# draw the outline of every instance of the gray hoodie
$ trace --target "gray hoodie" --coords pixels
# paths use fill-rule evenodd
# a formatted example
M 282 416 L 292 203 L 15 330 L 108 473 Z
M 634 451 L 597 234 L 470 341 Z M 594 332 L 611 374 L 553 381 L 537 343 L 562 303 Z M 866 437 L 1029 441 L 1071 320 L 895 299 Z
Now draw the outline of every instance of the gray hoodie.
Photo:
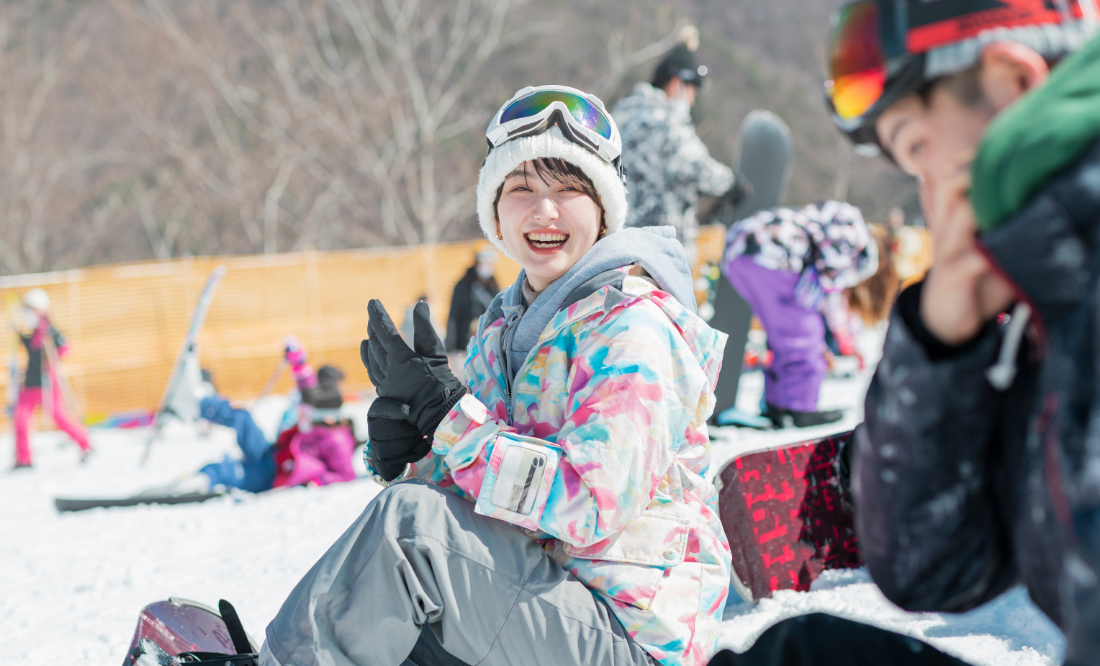
M 675 228 L 668 226 L 623 229 L 600 240 L 566 273 L 551 284 L 529 305 L 524 301 L 522 285 L 526 279 L 525 271 L 521 271 L 514 284 L 496 296 L 482 323 L 494 322 L 498 317 L 505 317 L 504 329 L 500 337 L 509 394 L 511 384 L 550 321 L 563 306 L 583 299 L 604 285 L 597 278 L 608 271 L 630 265 L 638 265 L 646 271 L 660 289 L 668 293 L 693 312 L 696 308 L 692 277 L 683 246 L 676 239 Z

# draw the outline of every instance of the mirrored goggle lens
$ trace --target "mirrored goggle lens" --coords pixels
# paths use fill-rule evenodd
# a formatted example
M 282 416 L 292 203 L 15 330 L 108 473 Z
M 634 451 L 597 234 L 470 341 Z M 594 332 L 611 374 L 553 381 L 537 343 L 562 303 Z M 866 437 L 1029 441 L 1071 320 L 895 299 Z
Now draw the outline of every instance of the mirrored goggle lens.
M 501 125 L 513 120 L 536 116 L 547 108 L 552 102 L 559 101 L 564 104 L 575 122 L 609 140 L 613 137 L 610 123 L 602 111 L 587 99 L 581 96 L 561 91 L 537 91 L 512 103 L 503 112 L 499 121 Z
M 886 79 L 886 66 L 882 49 L 877 5 L 871 1 L 847 6 L 837 12 L 828 52 L 829 79 L 826 86 L 837 114 L 844 120 L 860 117 L 882 97 Z

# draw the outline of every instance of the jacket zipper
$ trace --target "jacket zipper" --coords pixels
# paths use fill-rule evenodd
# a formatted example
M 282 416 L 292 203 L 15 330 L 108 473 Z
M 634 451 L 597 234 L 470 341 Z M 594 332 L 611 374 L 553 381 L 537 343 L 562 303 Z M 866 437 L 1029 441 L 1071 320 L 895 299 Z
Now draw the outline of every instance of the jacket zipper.
M 486 369 L 486 374 L 489 379 L 506 398 L 507 414 L 507 426 L 513 426 L 514 414 L 514 387 L 515 383 L 514 379 L 506 389 L 497 381 L 496 374 L 488 362 L 484 347 L 483 324 L 480 324 L 478 334 L 479 346 L 482 350 L 480 356 Z M 541 335 L 539 341 L 532 347 L 516 375 L 517 380 L 524 369 L 528 366 L 534 354 L 540 347 L 542 340 Z M 498 339 L 503 340 L 503 330 Z M 507 354 L 506 350 L 501 349 L 501 354 Z

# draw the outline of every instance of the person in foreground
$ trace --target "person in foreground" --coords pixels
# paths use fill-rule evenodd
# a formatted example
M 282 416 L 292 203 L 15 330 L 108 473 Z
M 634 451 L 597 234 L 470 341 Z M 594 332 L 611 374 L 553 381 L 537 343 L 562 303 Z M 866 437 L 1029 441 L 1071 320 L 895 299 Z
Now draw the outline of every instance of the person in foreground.
M 897 165 L 920 180 L 922 204 L 934 246 L 933 265 L 925 280 L 901 293 L 892 316 L 882 359 L 866 397 L 866 426 L 859 432 L 853 464 L 859 540 L 870 574 L 887 598 L 908 611 L 960 612 L 975 608 L 1022 581 L 1034 601 L 1067 635 L 1066 664 L 1095 664 L 1100 657 L 1100 463 L 1097 370 L 1100 197 L 1100 38 L 1095 37 L 1097 7 L 1091 0 L 1051 4 L 1010 2 L 993 9 L 981 0 L 889 1 L 850 4 L 837 15 L 830 52 L 831 100 L 837 124 L 859 143 L 877 144 Z
M 706 664 L 715 651 L 731 572 L 730 550 L 716 511 L 717 490 L 705 477 L 710 458 L 707 426 L 726 337 L 695 316 L 691 277 L 682 248 L 669 228 L 623 229 L 626 201 L 617 129 L 598 99 L 568 87 L 524 88 L 500 109 L 486 133 L 491 147 L 478 183 L 478 216 L 487 238 L 524 267 L 515 283 L 494 299 L 468 346 L 465 387 L 449 372 L 443 344 L 431 329 L 426 304 L 417 305 L 413 349 L 401 342 L 381 303 L 371 300 L 369 334 L 362 356 L 380 397 L 370 407 L 368 465 L 386 488 L 298 584 L 268 628 L 259 661 L 266 666 L 438 664 Z

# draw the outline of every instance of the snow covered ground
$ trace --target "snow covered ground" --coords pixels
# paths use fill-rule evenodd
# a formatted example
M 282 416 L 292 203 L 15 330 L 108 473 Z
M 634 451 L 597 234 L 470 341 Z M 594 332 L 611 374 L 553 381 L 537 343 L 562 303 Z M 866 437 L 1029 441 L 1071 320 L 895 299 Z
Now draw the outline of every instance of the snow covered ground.
M 114 509 L 59 515 L 52 504 L 56 496 L 123 496 L 172 479 L 236 451 L 231 430 L 215 427 L 208 438 L 198 437 L 189 427 L 172 427 L 156 446 L 147 467 L 138 466 L 146 434 L 143 430 L 94 430 L 92 436 L 99 455 L 81 467 L 76 448 L 56 432 L 35 435 L 35 470 L 0 474 L 0 652 L 4 664 L 42 666 L 64 663 L 120 665 L 142 606 L 174 595 L 214 605 L 222 597 L 234 603 L 247 629 L 257 641 L 295 583 L 381 489 L 368 479 L 322 489 L 299 488 L 223 498 L 200 505 Z M 921 638 L 972 663 L 992 666 L 1061 664 L 1064 638 L 1018 588 L 979 610 L 960 616 L 903 613 L 884 599 L 862 570 L 825 575 L 810 593 L 782 592 L 756 605 L 731 605 L 726 612 L 722 645 L 742 652 L 767 628 L 781 619 L 815 611 L 832 613 Z M 748 451 L 826 434 L 856 425 L 868 376 L 863 376 L 828 380 L 822 391 L 822 407 L 849 410 L 841 426 L 765 433 L 724 428 L 715 433 L 715 463 Z M 744 376 L 739 406 L 753 412 L 762 390 L 762 375 L 755 373 Z M 284 403 L 272 397 L 255 409 L 260 425 L 273 428 Z M 13 461 L 11 434 L 0 436 L 0 470 L 10 469 Z M 348 405 L 365 426 L 365 403 Z

